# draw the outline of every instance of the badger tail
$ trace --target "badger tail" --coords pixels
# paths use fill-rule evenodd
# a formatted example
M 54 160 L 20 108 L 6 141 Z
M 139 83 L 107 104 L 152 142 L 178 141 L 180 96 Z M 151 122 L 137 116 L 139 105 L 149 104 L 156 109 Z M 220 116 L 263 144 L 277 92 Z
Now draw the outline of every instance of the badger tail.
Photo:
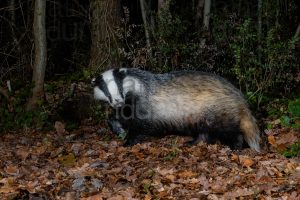
M 243 133 L 244 133 L 244 137 L 250 148 L 256 150 L 257 152 L 261 152 L 260 144 L 261 142 L 260 131 L 258 127 L 255 119 L 251 114 L 249 110 L 247 110 L 243 112 L 241 116 L 240 127 Z

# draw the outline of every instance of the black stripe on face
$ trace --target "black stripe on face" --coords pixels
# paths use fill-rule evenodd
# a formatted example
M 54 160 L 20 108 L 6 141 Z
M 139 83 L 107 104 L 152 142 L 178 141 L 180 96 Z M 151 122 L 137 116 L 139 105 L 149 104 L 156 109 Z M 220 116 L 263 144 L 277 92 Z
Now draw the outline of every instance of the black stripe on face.
M 109 99 L 110 103 L 112 103 L 112 98 L 110 93 L 109 92 L 108 87 L 105 81 L 104 80 L 102 75 L 101 75 L 96 79 L 95 84 L 96 82 L 96 86 L 98 86 L 100 90 L 102 90 L 106 97 Z
M 124 75 L 123 73 L 118 70 L 120 69 L 114 69 L 113 71 L 113 75 L 117 86 L 120 94 L 123 99 L 124 99 L 123 90 L 123 81 Z

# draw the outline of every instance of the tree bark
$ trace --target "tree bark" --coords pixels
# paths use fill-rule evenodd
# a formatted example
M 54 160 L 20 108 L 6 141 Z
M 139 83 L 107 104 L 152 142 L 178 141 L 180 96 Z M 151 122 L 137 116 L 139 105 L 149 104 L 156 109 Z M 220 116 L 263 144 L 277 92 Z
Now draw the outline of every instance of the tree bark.
M 211 6 L 211 0 L 205 0 L 204 5 L 204 10 L 203 23 L 204 29 L 207 30 L 209 29 L 210 16 Z
M 203 16 L 203 10 L 204 4 L 204 0 L 198 0 L 197 6 L 196 9 L 195 22 L 195 26 L 197 30 L 200 30 L 201 24 L 201 20 Z
M 21 48 L 20 48 L 18 40 L 16 36 L 15 30 L 16 26 L 16 5 L 15 0 L 10 0 L 9 5 L 10 9 L 10 13 L 11 27 L 12 37 L 15 45 L 19 53 L 21 52 Z
M 261 52 L 262 45 L 261 47 L 262 37 L 262 0 L 258 0 L 257 4 L 258 8 L 257 12 L 258 12 L 257 30 L 258 47 L 258 60 L 260 64 L 261 62 L 262 55 Z
M 34 14 L 33 31 L 34 38 L 35 52 L 33 71 L 33 76 L 32 81 L 34 85 L 32 92 L 32 96 L 29 100 L 27 106 L 27 110 L 32 110 L 36 108 L 38 104 L 39 101 L 43 100 L 44 96 L 44 82 L 45 72 L 47 61 L 47 53 L 46 30 L 45 24 L 46 8 L 46 1 L 44 0 L 35 0 Z
M 91 22 L 91 38 L 92 42 L 91 49 L 91 54 L 89 66 L 94 69 L 104 69 L 111 64 L 113 67 L 117 67 L 113 65 L 118 65 L 118 57 L 119 59 L 118 48 L 117 39 L 116 39 L 114 30 L 119 23 L 120 19 L 119 13 L 120 13 L 120 0 L 92 0 L 91 3 L 92 12 L 91 17 L 92 17 Z
M 300 30 L 300 23 L 297 28 L 295 33 L 294 38 L 297 38 L 299 36 Z
M 147 20 L 147 11 L 145 7 L 145 0 L 140 0 L 140 5 L 142 16 L 144 26 L 146 41 L 147 47 L 150 49 L 151 48 L 150 39 L 149 29 L 147 28 L 149 28 Z

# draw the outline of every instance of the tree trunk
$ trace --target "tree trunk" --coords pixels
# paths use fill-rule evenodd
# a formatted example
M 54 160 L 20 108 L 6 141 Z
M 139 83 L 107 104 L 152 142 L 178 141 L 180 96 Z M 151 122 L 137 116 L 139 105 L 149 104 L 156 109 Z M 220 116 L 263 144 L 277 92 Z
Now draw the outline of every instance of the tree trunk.
M 150 50 L 151 47 L 150 40 L 149 28 L 147 18 L 147 11 L 145 7 L 145 0 L 140 0 L 140 5 L 142 16 L 144 26 L 145 34 L 146 42 L 147 46 Z
M 258 8 L 257 13 L 258 11 L 257 31 L 258 47 L 258 60 L 260 64 L 261 62 L 262 54 L 261 50 L 262 48 L 261 44 L 262 40 L 262 0 L 258 0 L 258 3 L 257 1 Z
M 91 18 L 92 16 L 91 23 L 91 38 L 92 42 L 91 49 L 91 54 L 89 66 L 94 69 L 104 69 L 108 66 L 116 67 L 118 64 L 119 55 L 118 52 L 118 46 L 114 31 L 120 20 L 120 15 L 119 17 L 120 9 L 120 0 L 92 0 L 91 3 L 92 13 Z
M 203 14 L 204 0 L 198 0 L 196 10 L 195 20 L 195 24 L 196 30 L 200 30 L 201 28 L 201 23 L 200 19 L 201 20 L 203 16 Z
M 21 52 L 21 48 L 20 48 L 18 40 L 16 36 L 15 30 L 16 26 L 16 7 L 15 0 L 10 0 L 9 4 L 10 10 L 10 15 L 11 27 L 12 37 L 15 45 L 18 51 L 19 54 Z
M 211 6 L 211 0 L 205 0 L 204 5 L 204 10 L 203 23 L 204 29 L 207 30 L 209 29 L 210 16 Z
M 27 106 L 27 110 L 32 110 L 36 108 L 38 104 L 39 101 L 43 100 L 44 96 L 44 82 L 45 72 L 47 61 L 47 54 L 46 31 L 45 23 L 46 9 L 46 1 L 44 0 L 35 0 L 34 14 L 33 31 L 34 38 L 35 52 L 33 71 L 33 76 L 32 81 L 34 85 L 32 92 L 32 96 L 29 100 Z
M 294 38 L 297 38 L 299 36 L 300 30 L 300 24 L 299 24 L 295 33 Z

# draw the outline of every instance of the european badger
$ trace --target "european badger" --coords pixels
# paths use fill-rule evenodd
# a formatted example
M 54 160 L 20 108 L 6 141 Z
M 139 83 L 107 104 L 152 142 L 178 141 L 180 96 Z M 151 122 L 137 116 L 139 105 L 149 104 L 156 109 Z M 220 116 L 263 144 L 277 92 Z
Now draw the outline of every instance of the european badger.
M 163 74 L 154 74 L 144 70 L 125 68 L 112 69 L 105 72 L 91 81 L 94 86 L 94 95 L 95 99 L 101 100 L 109 103 L 115 110 L 115 115 L 108 120 L 108 124 L 118 127 L 115 130 L 112 126 L 112 132 L 118 132 L 123 128 L 128 129 L 126 145 L 131 145 L 137 142 L 137 136 L 142 134 L 147 135 L 161 135 L 169 133 L 187 135 L 194 137 L 190 144 L 197 143 L 200 139 L 210 143 L 218 140 L 232 148 L 242 148 L 244 139 L 251 148 L 259 152 L 260 150 L 260 133 L 254 117 L 253 117 L 241 92 L 230 83 L 224 79 L 216 75 L 202 72 L 192 71 L 180 71 Z

